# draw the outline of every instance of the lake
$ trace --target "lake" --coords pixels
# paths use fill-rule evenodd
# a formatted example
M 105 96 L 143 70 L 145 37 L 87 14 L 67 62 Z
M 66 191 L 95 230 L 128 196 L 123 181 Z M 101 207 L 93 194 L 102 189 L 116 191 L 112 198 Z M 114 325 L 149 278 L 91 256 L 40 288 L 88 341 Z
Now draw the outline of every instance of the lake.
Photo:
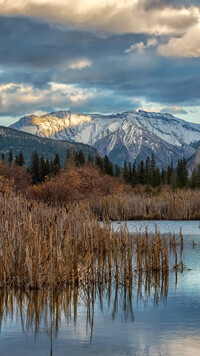
M 147 280 L 144 276 L 142 280 L 136 279 L 131 288 L 117 285 L 82 286 L 78 289 L 68 289 L 59 294 L 53 295 L 47 292 L 25 292 L 0 290 L 0 356 L 36 356 L 97 355 L 121 356 L 130 355 L 166 355 L 195 356 L 200 355 L 200 221 L 129 221 L 126 226 L 130 232 L 145 231 L 145 226 L 148 226 L 148 232 L 155 232 L 155 224 L 160 232 L 164 234 L 170 232 L 178 235 L 181 226 L 184 238 L 184 249 L 181 257 L 184 264 L 188 269 L 181 273 L 170 272 L 168 278 L 162 277 Z M 113 225 L 115 229 L 119 229 L 120 223 L 114 221 Z M 174 261 L 172 256 L 172 267 Z

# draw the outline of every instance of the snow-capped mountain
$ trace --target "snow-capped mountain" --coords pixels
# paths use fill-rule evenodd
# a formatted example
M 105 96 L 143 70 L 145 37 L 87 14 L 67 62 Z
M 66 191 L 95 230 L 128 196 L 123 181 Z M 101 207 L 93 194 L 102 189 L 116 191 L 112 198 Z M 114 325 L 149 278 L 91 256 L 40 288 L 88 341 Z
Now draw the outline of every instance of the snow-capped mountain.
M 191 156 L 195 153 L 195 149 L 193 145 L 200 140 L 200 125 L 187 122 L 175 117 L 170 114 L 152 113 L 141 111 L 133 111 L 110 115 L 72 113 L 65 111 L 61 111 L 44 115 L 40 117 L 33 115 L 24 117 L 10 127 L 39 136 L 72 142 L 81 142 L 97 148 L 102 155 L 107 154 L 112 161 L 121 165 L 125 159 L 129 161 L 144 159 L 149 155 L 154 154 L 159 166 L 166 166 L 173 159 L 175 164 L 179 158 L 184 156 L 187 158 Z

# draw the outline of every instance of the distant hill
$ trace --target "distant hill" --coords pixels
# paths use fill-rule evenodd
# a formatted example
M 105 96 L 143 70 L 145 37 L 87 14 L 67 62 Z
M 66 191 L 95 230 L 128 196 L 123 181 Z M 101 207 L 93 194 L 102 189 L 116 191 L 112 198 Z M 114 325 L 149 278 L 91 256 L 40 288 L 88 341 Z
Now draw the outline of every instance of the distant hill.
M 39 155 L 43 154 L 45 158 L 54 158 L 55 154 L 58 153 L 61 160 L 61 164 L 65 164 L 64 163 L 66 156 L 67 150 L 73 150 L 77 151 L 82 150 L 85 156 L 88 157 L 89 154 L 95 157 L 97 150 L 85 144 L 79 143 L 70 143 L 66 141 L 54 140 L 37 136 L 6 127 L 0 126 L 0 153 L 4 152 L 7 159 L 9 151 L 12 148 L 14 156 L 22 150 L 23 152 L 26 164 L 29 165 L 31 156 L 33 151 L 37 150 Z

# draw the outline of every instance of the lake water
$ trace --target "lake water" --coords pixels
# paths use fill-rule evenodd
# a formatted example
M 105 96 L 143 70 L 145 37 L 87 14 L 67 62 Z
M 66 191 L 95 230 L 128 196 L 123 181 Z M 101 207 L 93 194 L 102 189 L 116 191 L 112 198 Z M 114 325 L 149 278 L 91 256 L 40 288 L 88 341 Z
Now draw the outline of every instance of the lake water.
M 126 224 L 131 233 L 141 229 L 143 232 L 148 224 L 148 231 L 155 231 L 155 222 L 160 233 L 172 232 L 178 234 L 181 226 L 184 237 L 183 263 L 190 269 L 181 274 L 169 273 L 169 280 L 152 280 L 149 285 L 146 280 L 140 281 L 136 280 L 131 289 L 117 286 L 82 287 L 78 290 L 67 290 L 60 294 L 54 296 L 44 292 L 19 293 L 18 291 L 0 291 L 0 356 L 44 356 L 48 355 L 59 356 L 77 355 L 81 356 L 92 355 L 118 356 L 133 355 L 165 355 L 196 356 L 200 354 L 200 221 L 183 221 L 179 222 L 161 221 L 157 222 L 131 221 Z M 120 223 L 113 223 L 115 229 L 119 228 Z

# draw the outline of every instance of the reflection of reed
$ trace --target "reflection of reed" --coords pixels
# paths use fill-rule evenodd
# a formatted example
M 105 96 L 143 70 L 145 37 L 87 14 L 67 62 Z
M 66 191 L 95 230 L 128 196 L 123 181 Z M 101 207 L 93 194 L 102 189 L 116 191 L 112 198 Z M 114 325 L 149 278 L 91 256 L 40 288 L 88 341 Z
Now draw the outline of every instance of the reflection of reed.
M 79 305 L 85 305 L 86 315 L 86 331 L 90 331 L 90 337 L 92 341 L 92 338 L 95 314 L 95 305 L 99 304 L 103 314 L 103 306 L 107 301 L 108 311 L 109 309 L 114 320 L 119 311 L 123 311 L 124 319 L 134 321 L 134 317 L 133 304 L 135 300 L 135 294 L 138 298 L 138 301 L 142 299 L 145 303 L 153 292 L 155 305 L 161 298 L 164 302 L 167 298 L 168 284 L 168 274 L 159 273 L 149 274 L 140 272 L 139 277 L 134 280 L 134 284 L 114 285 L 109 282 L 97 283 L 90 283 L 77 287 L 68 286 L 65 291 L 58 293 L 53 292 L 51 293 L 43 291 L 35 291 L 23 292 L 19 290 L 6 290 L 2 289 L 0 292 L 0 327 L 5 322 L 15 317 L 20 319 L 23 332 L 30 330 L 34 331 L 36 336 L 42 326 L 49 333 L 52 347 L 52 336 L 57 334 L 61 323 L 63 319 L 69 323 L 76 325 Z
M 168 277 L 169 277 L 168 273 L 163 273 L 157 272 L 152 274 L 148 273 L 144 274 L 139 274 L 138 283 L 138 287 L 137 300 L 139 301 L 143 300 L 144 304 L 146 304 L 149 297 L 151 297 L 152 293 L 153 293 L 154 298 L 154 302 L 156 305 L 160 302 L 166 302 L 167 300 L 168 288 Z

